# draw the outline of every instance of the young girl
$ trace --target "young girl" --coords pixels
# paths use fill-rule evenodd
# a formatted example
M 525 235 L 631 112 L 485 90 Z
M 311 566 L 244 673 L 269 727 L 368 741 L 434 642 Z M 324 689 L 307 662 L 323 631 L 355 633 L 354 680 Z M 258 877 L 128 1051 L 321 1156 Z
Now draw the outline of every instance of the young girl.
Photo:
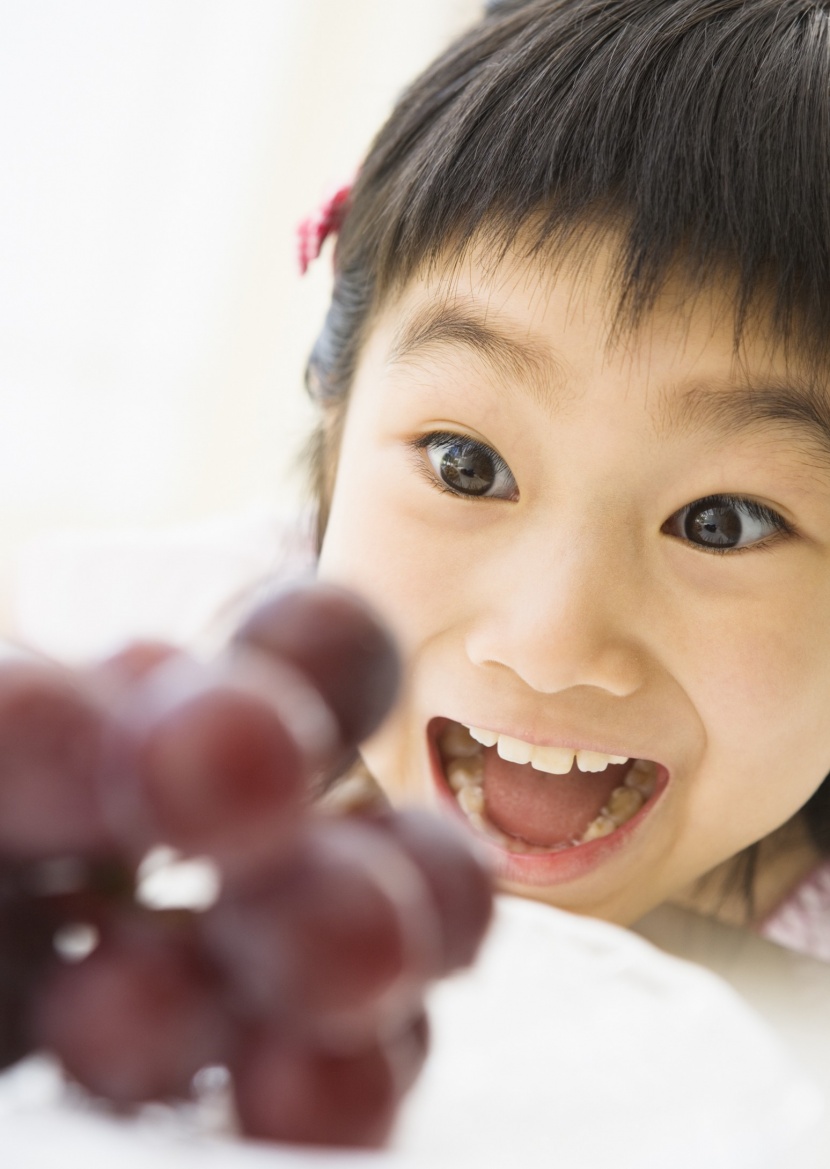
M 822 855 L 830 846 L 830 499 L 830 10 L 817 0 L 502 0 L 407 91 L 373 145 L 346 204 L 336 252 L 333 303 L 309 364 L 308 386 L 322 409 L 314 450 L 321 576 L 354 586 L 378 606 L 399 638 L 408 666 L 404 698 L 363 752 L 365 766 L 394 799 L 424 801 L 453 814 L 491 853 L 503 888 L 575 911 L 627 924 L 668 898 L 735 917 L 733 886 L 742 886 L 748 918 L 771 934 L 803 921 L 797 898 L 821 905 Z

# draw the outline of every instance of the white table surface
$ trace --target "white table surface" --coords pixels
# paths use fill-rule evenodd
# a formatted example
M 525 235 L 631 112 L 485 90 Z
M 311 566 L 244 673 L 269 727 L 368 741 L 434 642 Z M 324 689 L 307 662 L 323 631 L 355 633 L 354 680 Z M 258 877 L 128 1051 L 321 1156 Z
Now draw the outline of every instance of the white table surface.
M 830 1163 L 828 1129 L 821 1115 L 823 1100 L 830 1097 L 828 1061 L 830 968 L 675 909 L 657 910 L 639 928 L 667 949 L 706 964 L 719 975 L 667 955 L 631 932 L 510 898 L 502 898 L 495 927 L 476 968 L 437 987 L 430 1000 L 435 1044 L 425 1072 L 403 1109 L 391 1148 L 379 1154 L 304 1151 L 240 1141 L 216 1129 L 210 1115 L 152 1109 L 136 1120 L 117 1120 L 67 1091 L 49 1061 L 33 1060 L 0 1078 L 0 1164 L 7 1169 L 273 1169 L 350 1167 L 549 1166 L 561 1169 L 817 1169 Z
M 744 930 L 735 929 L 672 906 L 663 906 L 649 914 L 636 926 L 639 933 L 665 951 L 708 968 L 731 985 L 771 1029 L 796 1064 L 819 1089 L 827 1110 L 809 1140 L 804 1143 L 801 1158 L 787 1162 L 787 1169 L 799 1169 L 803 1166 L 830 1167 L 830 965 L 773 944 Z

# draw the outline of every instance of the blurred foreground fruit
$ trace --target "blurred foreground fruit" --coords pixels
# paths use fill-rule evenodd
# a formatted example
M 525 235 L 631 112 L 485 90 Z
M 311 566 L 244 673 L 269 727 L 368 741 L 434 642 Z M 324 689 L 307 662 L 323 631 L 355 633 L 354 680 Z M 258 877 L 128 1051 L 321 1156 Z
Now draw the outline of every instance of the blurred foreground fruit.
M 491 914 L 490 878 L 450 826 L 422 813 L 393 813 L 376 800 L 352 800 L 355 816 L 314 813 L 310 796 L 383 718 L 397 689 L 399 666 L 393 645 L 365 603 L 330 585 L 310 585 L 271 599 L 251 614 L 226 654 L 204 663 L 169 645 L 141 642 L 80 673 L 25 658 L 0 663 L 0 1069 L 40 1046 L 55 1052 L 69 1075 L 119 1108 L 189 1096 L 196 1073 L 206 1066 L 227 1066 L 241 1131 L 253 1137 L 310 1144 L 376 1147 L 388 1137 L 400 1100 L 427 1057 L 428 1029 L 422 1001 L 430 981 L 472 961 Z M 147 904 L 141 858 L 162 845 L 183 858 L 207 858 L 219 883 L 213 902 L 159 910 Z
M 54 968 L 42 984 L 34 1006 L 34 1036 L 38 1043 L 58 1055 L 67 1071 L 89 1090 L 122 1106 L 160 1098 L 187 1098 L 194 1075 L 204 1066 L 225 1062 L 229 1051 L 228 1026 L 221 1009 L 218 981 L 185 929 L 162 931 L 147 919 L 141 922 L 117 921 L 86 960 Z
M 338 721 L 344 745 L 354 747 L 374 731 L 393 705 L 400 682 L 400 663 L 389 638 L 368 606 L 346 590 L 330 584 L 319 584 L 313 588 L 296 587 L 282 592 L 261 606 L 243 623 L 236 637 L 237 643 L 250 646 L 293 665 L 307 676 L 327 702 Z
M 376 1147 L 384 1143 L 391 1129 L 398 1100 L 394 1067 L 382 1044 L 376 1041 L 363 1050 L 347 1053 L 332 1053 L 288 1040 L 277 1032 L 261 1031 L 242 1044 L 232 1063 L 235 1102 L 242 1127 L 250 1136 L 297 1143 Z
M 96 783 L 105 719 L 88 691 L 68 670 L 40 661 L 0 661 L 0 859 L 47 857 L 65 852 L 84 851 L 103 844 L 107 835 Z

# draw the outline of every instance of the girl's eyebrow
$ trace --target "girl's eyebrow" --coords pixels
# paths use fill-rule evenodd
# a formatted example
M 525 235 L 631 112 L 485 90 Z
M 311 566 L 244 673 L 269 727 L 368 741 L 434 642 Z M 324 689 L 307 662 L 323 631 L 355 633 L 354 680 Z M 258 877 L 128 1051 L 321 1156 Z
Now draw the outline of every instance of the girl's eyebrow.
M 518 384 L 527 385 L 538 399 L 550 405 L 556 386 L 564 385 L 565 377 L 562 363 L 553 350 L 538 338 L 517 336 L 516 326 L 490 309 L 484 310 L 474 302 L 461 300 L 437 300 L 421 306 L 404 322 L 395 335 L 387 361 L 388 365 L 414 364 L 423 353 L 445 347 L 466 347 L 488 364 L 497 375 Z
M 744 378 L 741 382 L 721 381 L 694 384 L 682 391 L 664 392 L 659 401 L 655 419 L 660 433 L 667 434 L 681 430 L 687 432 L 706 430 L 717 433 L 718 437 L 730 437 L 748 432 L 784 428 L 798 431 L 821 448 L 825 456 L 830 460 L 830 399 L 825 388 L 815 382 L 796 376 L 786 380 Z
M 795 375 L 785 380 L 744 377 L 739 382 L 726 379 L 666 388 L 652 413 L 660 434 L 701 431 L 716 433 L 719 438 L 778 428 L 794 429 L 818 446 L 830 461 L 830 398 L 826 389 L 816 382 Z M 556 401 L 557 391 L 565 388 L 567 379 L 563 362 L 550 347 L 537 337 L 518 337 L 515 325 L 489 308 L 485 310 L 476 301 L 460 299 L 432 301 L 412 312 L 395 334 L 387 365 L 415 364 L 420 355 L 443 348 L 466 347 L 488 363 L 498 377 L 506 378 L 517 387 L 530 389 L 534 399 L 549 407 Z

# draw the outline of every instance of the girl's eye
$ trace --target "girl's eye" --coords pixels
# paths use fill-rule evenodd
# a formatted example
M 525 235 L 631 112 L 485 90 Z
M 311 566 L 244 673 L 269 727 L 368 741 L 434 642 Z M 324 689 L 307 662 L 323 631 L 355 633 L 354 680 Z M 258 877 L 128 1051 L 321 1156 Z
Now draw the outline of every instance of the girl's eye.
M 518 498 L 518 489 L 509 467 L 495 450 L 469 437 L 451 433 L 430 433 L 416 440 L 412 445 L 415 450 L 425 454 L 434 473 L 430 478 L 442 489 L 460 496 L 473 497 L 490 497 L 514 500 Z
M 672 516 L 663 527 L 664 533 L 684 539 L 701 548 L 717 552 L 723 552 L 764 545 L 777 535 L 792 533 L 792 528 L 777 512 L 757 502 L 739 497 L 720 495 L 704 498 L 686 506 Z

